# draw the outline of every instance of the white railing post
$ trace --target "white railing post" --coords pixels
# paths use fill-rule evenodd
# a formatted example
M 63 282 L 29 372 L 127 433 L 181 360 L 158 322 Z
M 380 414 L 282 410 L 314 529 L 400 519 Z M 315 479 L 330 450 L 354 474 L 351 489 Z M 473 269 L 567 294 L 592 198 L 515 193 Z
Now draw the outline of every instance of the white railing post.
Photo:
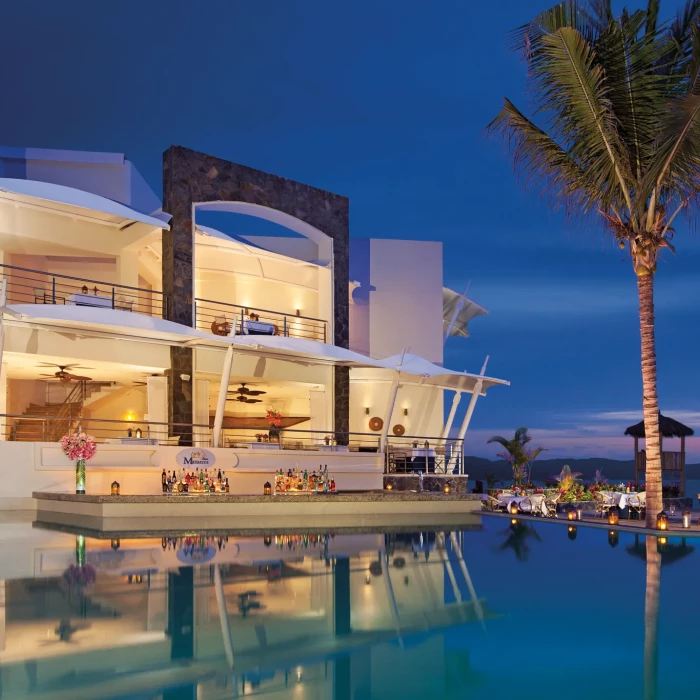
M 222 426 L 230 378 L 232 369 L 233 357 L 233 344 L 231 343 L 227 349 L 222 374 L 218 399 L 212 435 L 212 447 L 219 447 Z M 235 319 L 231 325 L 231 329 L 228 337 L 231 338 L 235 337 L 236 331 Z
M 404 346 L 396 368 L 396 377 L 392 385 L 385 415 L 381 439 L 381 446 L 386 452 L 388 432 L 395 403 L 399 386 L 400 374 L 400 369 L 403 363 L 404 357 L 407 349 Z

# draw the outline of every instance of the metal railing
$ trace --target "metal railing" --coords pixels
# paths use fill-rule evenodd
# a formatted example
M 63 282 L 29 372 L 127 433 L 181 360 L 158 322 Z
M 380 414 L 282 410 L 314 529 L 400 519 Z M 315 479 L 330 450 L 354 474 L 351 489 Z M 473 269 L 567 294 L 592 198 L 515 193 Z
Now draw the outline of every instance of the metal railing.
M 56 274 L 50 272 L 0 264 L 0 275 L 7 280 L 7 300 L 9 304 L 62 304 L 113 309 L 138 313 L 150 316 L 167 318 L 167 293 L 147 289 L 109 283 L 102 281 Z
M 321 319 L 222 302 L 207 299 L 195 298 L 195 309 L 196 328 L 222 336 L 230 335 L 232 324 L 236 323 L 236 333 L 240 335 L 274 335 L 307 339 L 327 343 L 327 322 Z
M 428 436 L 405 436 L 391 436 L 387 437 L 387 446 L 385 458 L 385 473 L 399 474 L 426 473 L 464 474 L 464 441 L 456 438 L 450 438 L 446 439 Z
M 234 448 L 277 452 L 285 450 L 292 450 L 335 453 L 359 452 L 372 453 L 377 453 L 381 451 L 380 438 L 376 433 L 369 433 L 307 430 L 293 429 L 266 430 L 255 433 L 253 429 L 223 428 L 221 439 L 221 446 Z

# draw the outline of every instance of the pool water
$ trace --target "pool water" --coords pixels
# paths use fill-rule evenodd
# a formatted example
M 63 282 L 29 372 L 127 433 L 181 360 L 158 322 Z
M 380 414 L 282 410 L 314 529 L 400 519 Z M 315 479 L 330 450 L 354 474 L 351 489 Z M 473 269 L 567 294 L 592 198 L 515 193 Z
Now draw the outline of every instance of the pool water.
M 447 698 L 674 698 L 697 697 L 693 660 L 700 650 L 696 632 L 700 618 L 696 586 L 700 573 L 700 540 L 669 538 L 665 545 L 641 536 L 545 522 L 512 524 L 506 519 L 485 516 L 464 532 L 273 533 L 242 537 L 224 532 L 122 539 L 97 538 L 27 522 L 6 522 L 0 529 L 0 593 L 5 598 L 0 625 L 0 698 L 117 698 L 203 700 L 249 696 L 280 699 Z

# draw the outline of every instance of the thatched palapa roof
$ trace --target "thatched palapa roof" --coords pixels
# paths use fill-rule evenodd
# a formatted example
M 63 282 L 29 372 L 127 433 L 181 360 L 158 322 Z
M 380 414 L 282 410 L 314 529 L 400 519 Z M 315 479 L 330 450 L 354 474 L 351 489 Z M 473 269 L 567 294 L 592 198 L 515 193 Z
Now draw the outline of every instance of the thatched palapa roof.
M 659 428 L 662 436 L 666 438 L 675 437 L 686 437 L 691 436 L 695 433 L 691 428 L 671 418 L 665 416 L 659 413 Z M 645 438 L 644 420 L 627 428 L 624 434 L 639 438 Z

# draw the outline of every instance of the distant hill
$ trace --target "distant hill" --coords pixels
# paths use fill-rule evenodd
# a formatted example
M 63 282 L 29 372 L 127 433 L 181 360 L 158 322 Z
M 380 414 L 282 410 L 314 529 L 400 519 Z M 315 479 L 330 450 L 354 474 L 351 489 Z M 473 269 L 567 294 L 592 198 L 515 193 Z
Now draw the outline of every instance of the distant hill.
M 594 457 L 594 458 L 577 459 L 573 458 L 545 459 L 535 461 L 532 471 L 532 479 L 540 481 L 559 473 L 564 465 L 569 465 L 573 471 L 582 473 L 583 480 L 593 480 L 596 470 L 602 470 L 603 476 L 609 480 L 634 480 L 634 460 L 618 460 Z M 512 481 L 512 471 L 508 463 L 503 460 L 493 460 L 472 456 L 465 456 L 465 470 L 472 479 L 485 480 L 487 473 L 495 473 L 497 478 L 505 482 Z M 700 464 L 686 464 L 686 479 L 700 478 Z

